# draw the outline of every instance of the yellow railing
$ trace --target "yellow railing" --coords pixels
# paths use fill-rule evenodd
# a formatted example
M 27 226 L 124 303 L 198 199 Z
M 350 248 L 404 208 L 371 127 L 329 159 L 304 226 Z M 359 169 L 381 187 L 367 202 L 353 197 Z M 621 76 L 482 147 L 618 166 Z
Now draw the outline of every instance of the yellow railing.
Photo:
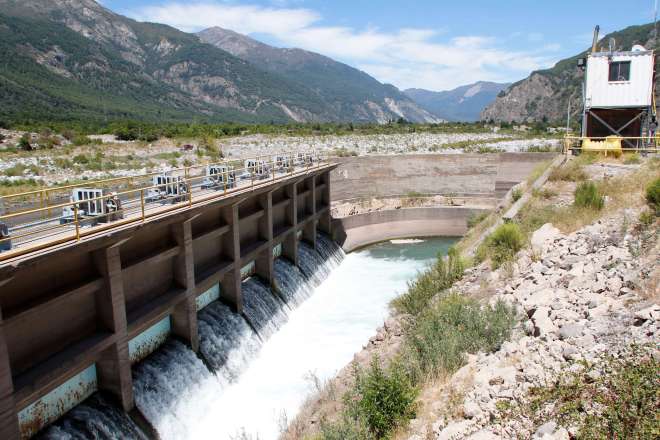
M 596 137 L 564 136 L 564 146 L 563 150 L 566 155 L 571 151 L 620 154 L 624 152 L 645 152 L 657 153 L 660 142 L 660 136 L 652 137 L 626 137 L 618 136 Z
M 45 196 L 46 204 L 41 203 L 39 207 L 20 210 L 0 215 L 0 222 L 12 226 L 8 237 L 0 237 L 0 262 L 21 255 L 71 241 L 77 241 L 87 236 L 135 222 L 143 222 L 149 218 L 235 193 L 250 191 L 264 184 L 305 173 L 314 168 L 319 168 L 327 162 L 321 155 L 314 153 L 287 153 L 253 157 L 237 160 L 225 160 L 221 162 L 176 169 L 166 172 L 155 172 L 142 175 L 83 182 L 79 185 L 68 185 L 36 191 L 26 192 L 2 197 L 6 207 L 6 201 L 20 199 L 23 204 L 26 196 L 36 196 L 43 202 L 43 190 L 51 194 L 79 188 L 104 190 L 102 196 L 76 201 L 50 204 Z M 154 185 L 150 180 L 136 188 L 133 182 L 165 174 L 178 178 L 170 183 Z M 237 163 L 244 163 L 249 159 L 267 167 L 267 174 L 255 173 L 255 167 L 232 167 Z M 81 207 L 101 203 L 101 215 L 83 215 Z M 207 166 L 230 166 L 229 172 L 206 176 Z M 105 209 L 110 201 L 121 203 L 121 209 L 109 211 Z M 118 184 L 132 182 L 127 189 L 114 191 Z M 281 167 L 283 162 L 274 158 L 287 158 L 288 168 Z M 71 209 L 72 215 L 64 218 L 64 209 Z M 12 249 L 8 251 L 1 251 L 8 243 Z M 229 174 L 233 175 L 233 184 L 229 183 Z M 167 189 L 177 188 L 169 194 Z M 206 180 L 208 187 L 203 187 Z

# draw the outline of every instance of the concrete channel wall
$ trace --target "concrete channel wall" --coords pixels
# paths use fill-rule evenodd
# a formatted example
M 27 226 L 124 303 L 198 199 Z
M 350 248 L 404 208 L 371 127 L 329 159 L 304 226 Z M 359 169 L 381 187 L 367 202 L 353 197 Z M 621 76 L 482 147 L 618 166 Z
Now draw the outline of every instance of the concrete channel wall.
M 337 159 L 340 165 L 331 175 L 333 201 L 361 198 L 374 198 L 405 195 L 412 192 L 424 194 L 436 194 L 464 196 L 496 196 L 501 197 L 513 186 L 526 178 L 539 163 L 550 160 L 555 157 L 556 153 L 495 153 L 493 154 L 432 154 L 372 156 L 349 157 Z
M 333 236 L 347 253 L 365 246 L 383 241 L 394 239 L 442 236 L 463 236 L 467 231 L 467 220 L 473 215 L 485 209 L 462 207 L 445 207 L 406 208 L 393 210 L 376 211 L 333 220 Z
M 81 241 L 30 254 L 0 265 L 0 439 L 15 439 L 31 435 L 97 390 L 104 390 L 114 395 L 127 412 L 134 408 L 131 365 L 152 352 L 170 333 L 186 342 L 194 351 L 198 349 L 197 310 L 218 298 L 240 313 L 242 306 L 241 281 L 246 275 L 256 274 L 267 283 L 273 280 L 273 259 L 281 255 L 298 264 L 298 241 L 303 240 L 315 246 L 317 229 L 331 234 L 330 199 L 330 172 L 335 165 L 328 165 L 290 178 L 261 185 L 251 190 L 172 211 L 139 224 L 133 224 L 90 236 Z

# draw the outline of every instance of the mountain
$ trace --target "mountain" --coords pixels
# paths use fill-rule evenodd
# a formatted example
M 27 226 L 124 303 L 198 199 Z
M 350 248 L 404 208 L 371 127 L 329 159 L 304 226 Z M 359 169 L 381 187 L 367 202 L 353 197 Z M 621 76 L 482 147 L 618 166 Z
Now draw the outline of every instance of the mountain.
M 572 57 L 560 61 L 552 68 L 533 72 L 528 78 L 515 83 L 499 94 L 495 101 L 486 107 L 481 114 L 481 120 L 530 122 L 547 120 L 553 122 L 565 122 L 569 98 L 573 96 L 571 108 L 575 117 L 580 114 L 581 85 L 583 80 L 583 72 L 577 68 L 577 59 L 586 57 L 588 49 Z M 646 24 L 627 28 L 607 35 L 598 42 L 600 47 L 606 47 L 611 38 L 615 39 L 617 49 L 622 50 L 630 50 L 634 44 L 641 44 L 648 49 L 658 50 L 659 46 L 654 37 L 654 24 Z
M 394 119 L 402 118 L 415 122 L 435 122 L 439 120 L 419 106 L 394 86 L 381 83 L 364 72 L 319 54 L 299 49 L 276 48 L 230 30 L 214 27 L 198 33 L 202 41 L 213 45 L 266 71 L 284 78 L 314 92 L 318 98 L 328 105 L 341 120 L 351 120 L 361 122 L 375 121 L 384 122 Z
M 114 13 L 92 0 L 0 0 L 0 120 L 12 122 L 49 121 L 103 121 L 119 119 L 135 119 L 148 121 L 251 122 L 292 122 L 342 121 L 379 122 L 402 117 L 416 122 L 432 118 L 394 88 L 375 82 L 372 99 L 363 102 L 364 112 L 354 105 L 355 98 L 349 94 L 331 99 L 293 76 L 262 68 L 215 46 L 204 42 L 199 37 L 162 24 L 138 22 Z M 335 78 L 336 83 L 350 82 L 346 79 Z
M 481 81 L 470 85 L 462 86 L 452 90 L 447 91 L 437 92 L 421 89 L 408 89 L 404 91 L 405 94 L 423 108 L 437 117 L 445 120 L 452 121 L 471 122 L 480 120 L 480 113 L 486 106 L 493 102 L 499 93 L 510 85 L 498 83 Z

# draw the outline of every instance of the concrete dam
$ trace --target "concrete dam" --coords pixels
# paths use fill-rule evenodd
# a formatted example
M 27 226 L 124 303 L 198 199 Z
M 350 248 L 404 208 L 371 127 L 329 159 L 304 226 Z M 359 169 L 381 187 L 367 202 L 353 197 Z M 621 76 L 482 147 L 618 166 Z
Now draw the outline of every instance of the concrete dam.
M 135 219 L 129 215 L 115 225 L 65 225 L 50 237 L 16 240 L 12 251 L 0 253 L 0 438 L 63 438 L 115 432 L 120 438 L 187 437 L 173 421 L 190 416 L 177 403 L 185 393 L 199 389 L 201 381 L 213 382 L 216 392 L 237 381 L 264 344 L 283 327 L 292 311 L 309 299 L 345 257 L 341 245 L 348 250 L 391 238 L 465 234 L 468 217 L 482 208 L 470 208 L 470 197 L 498 199 L 549 155 L 495 154 L 491 155 L 439 155 L 363 157 L 316 162 L 234 188 L 213 194 L 190 189 L 185 198 L 151 214 L 135 205 Z M 465 205 L 376 212 L 332 219 L 331 204 L 341 200 L 402 196 L 413 191 L 428 194 L 451 194 L 469 201 Z M 4 216 L 7 224 L 28 210 Z M 41 231 L 31 224 L 29 231 Z

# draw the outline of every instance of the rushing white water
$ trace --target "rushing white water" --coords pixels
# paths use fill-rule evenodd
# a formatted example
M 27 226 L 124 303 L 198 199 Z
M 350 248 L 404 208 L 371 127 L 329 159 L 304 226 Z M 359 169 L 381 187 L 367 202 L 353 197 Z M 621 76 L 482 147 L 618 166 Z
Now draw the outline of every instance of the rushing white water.
M 212 303 L 199 314 L 200 355 L 196 355 L 184 344 L 172 339 L 133 369 L 134 393 L 137 406 L 163 439 L 234 439 L 240 432 L 262 440 L 275 439 L 286 416 L 293 417 L 310 390 L 310 378 L 312 374 L 319 380 L 326 380 L 348 363 L 386 317 L 388 301 L 404 290 L 408 281 L 440 252 L 444 252 L 454 240 L 438 239 L 401 243 L 384 243 L 352 254 L 344 258 L 337 246 L 324 236 L 318 236 L 316 250 L 300 243 L 300 268 L 283 259 L 275 261 L 275 293 L 255 278 L 243 282 L 244 306 L 243 315 L 236 314 L 220 302 Z M 88 438 L 141 438 L 141 433 L 127 416 L 95 394 L 50 429 L 46 438 L 61 439 Z M 90 421 L 81 422 L 82 415 L 87 415 Z
M 388 243 L 348 255 L 339 267 L 335 269 L 307 301 L 290 313 L 288 322 L 265 344 L 260 353 L 236 383 L 226 389 L 214 404 L 193 421 L 190 438 L 201 439 L 214 437 L 221 440 L 235 438 L 242 432 L 262 440 L 276 439 L 285 414 L 290 419 L 294 417 L 302 403 L 311 390 L 310 373 L 322 380 L 328 379 L 349 362 L 387 316 L 387 305 L 392 298 L 404 291 L 409 281 L 434 258 L 438 251 L 445 251 L 452 240 L 439 239 L 399 245 Z

